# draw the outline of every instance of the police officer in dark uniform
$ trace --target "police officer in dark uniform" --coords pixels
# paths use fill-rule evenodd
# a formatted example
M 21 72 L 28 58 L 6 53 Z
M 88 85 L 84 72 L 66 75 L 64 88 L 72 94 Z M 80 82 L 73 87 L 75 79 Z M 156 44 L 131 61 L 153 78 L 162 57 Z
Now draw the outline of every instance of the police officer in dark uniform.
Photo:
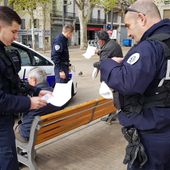
M 138 0 L 128 8 L 127 8 L 125 16 L 125 25 L 128 31 L 128 35 L 135 40 L 137 44 L 128 52 L 124 59 L 116 57 L 110 59 L 106 59 L 101 62 L 101 79 L 106 82 L 109 87 L 118 90 L 120 97 L 121 110 L 118 116 L 120 122 L 123 127 L 122 131 L 128 142 L 124 163 L 128 165 L 128 170 L 170 170 L 170 164 L 170 102 L 169 96 L 170 90 L 169 82 L 170 72 L 169 64 L 170 54 L 170 49 L 167 44 L 152 37 L 157 35 L 162 38 L 161 34 L 165 34 L 170 35 L 170 20 L 168 19 L 161 20 L 160 14 L 158 8 L 152 1 L 144 0 Z
M 18 72 L 21 66 L 17 64 L 21 61 L 17 57 L 17 55 L 11 56 L 8 50 L 6 50 L 7 46 L 10 46 L 12 42 L 18 38 L 18 33 L 21 22 L 21 19 L 16 12 L 9 8 L 10 7 L 0 6 L 0 170 L 19 170 L 18 165 L 17 157 L 16 153 L 15 138 L 13 130 L 14 120 L 14 114 L 27 111 L 31 109 L 37 109 L 42 107 L 46 105 L 46 101 L 38 97 L 34 97 L 30 98 L 25 96 L 22 96 L 20 92 L 20 80 L 18 76 Z M 48 92 L 45 91 L 40 91 L 40 89 L 35 89 L 35 93 L 36 93 L 42 96 Z
M 56 37 L 53 42 L 52 49 L 52 51 L 51 58 L 55 65 L 54 71 L 55 73 L 55 82 L 58 83 L 67 83 L 69 79 L 69 66 L 71 66 L 69 56 L 68 43 L 68 39 L 71 39 L 74 31 L 74 27 L 71 25 L 65 25 L 63 28 L 62 33 L 56 36 Z

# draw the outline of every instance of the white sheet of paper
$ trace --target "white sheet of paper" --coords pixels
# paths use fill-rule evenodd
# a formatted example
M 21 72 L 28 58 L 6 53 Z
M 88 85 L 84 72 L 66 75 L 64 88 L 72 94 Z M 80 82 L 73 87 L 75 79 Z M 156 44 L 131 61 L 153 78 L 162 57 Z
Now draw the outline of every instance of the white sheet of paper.
M 68 102 L 71 98 L 72 81 L 73 80 L 71 80 L 67 83 L 56 83 L 52 94 L 53 96 L 48 98 L 47 101 L 49 103 L 50 103 L 55 106 L 60 106 L 58 107 L 62 106 Z
M 94 54 L 95 56 L 95 50 L 96 52 L 97 47 L 91 46 L 89 44 L 85 53 L 83 55 L 86 59 L 90 59 Z
M 108 99 L 113 99 L 113 94 L 111 90 L 103 80 L 99 89 L 99 93 L 103 98 Z

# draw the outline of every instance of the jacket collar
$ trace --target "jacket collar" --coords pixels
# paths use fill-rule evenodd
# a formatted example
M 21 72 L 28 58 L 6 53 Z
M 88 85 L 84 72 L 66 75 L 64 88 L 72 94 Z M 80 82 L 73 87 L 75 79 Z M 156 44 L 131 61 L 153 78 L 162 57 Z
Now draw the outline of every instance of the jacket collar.
M 168 19 L 164 19 L 159 22 L 155 24 L 144 33 L 140 41 L 140 42 L 147 39 L 149 37 L 154 34 L 165 33 L 169 33 L 170 35 L 170 20 Z

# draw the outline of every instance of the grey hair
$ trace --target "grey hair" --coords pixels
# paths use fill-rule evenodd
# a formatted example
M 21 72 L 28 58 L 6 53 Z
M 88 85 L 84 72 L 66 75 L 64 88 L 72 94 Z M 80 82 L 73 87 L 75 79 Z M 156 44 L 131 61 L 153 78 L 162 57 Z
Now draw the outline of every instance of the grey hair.
M 160 12 L 158 8 L 154 2 L 150 0 L 137 0 L 137 1 L 133 3 L 130 7 L 131 8 L 143 13 L 144 14 L 150 16 L 154 18 L 158 18 L 161 19 L 161 17 Z
M 45 71 L 43 69 L 36 67 L 32 69 L 31 69 L 28 74 L 28 78 L 35 78 L 39 84 L 40 83 L 46 82 L 47 75 Z

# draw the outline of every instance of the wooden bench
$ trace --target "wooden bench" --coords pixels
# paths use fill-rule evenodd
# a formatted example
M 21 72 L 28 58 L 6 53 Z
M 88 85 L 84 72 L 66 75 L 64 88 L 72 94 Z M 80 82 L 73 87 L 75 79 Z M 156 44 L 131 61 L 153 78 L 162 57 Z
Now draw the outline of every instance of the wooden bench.
M 29 167 L 30 170 L 36 170 L 37 168 L 35 160 L 35 146 L 67 132 L 74 129 L 86 124 L 96 119 L 104 116 L 108 114 L 116 112 L 116 108 L 114 107 L 113 102 L 114 101 L 102 98 L 97 99 L 93 100 L 87 102 L 63 109 L 63 110 L 52 113 L 47 115 L 41 116 L 36 116 L 32 124 L 30 135 L 30 138 L 28 143 L 22 143 L 16 139 L 16 143 L 17 151 L 18 161 Z M 22 154 L 22 150 L 27 153 L 26 154 Z

